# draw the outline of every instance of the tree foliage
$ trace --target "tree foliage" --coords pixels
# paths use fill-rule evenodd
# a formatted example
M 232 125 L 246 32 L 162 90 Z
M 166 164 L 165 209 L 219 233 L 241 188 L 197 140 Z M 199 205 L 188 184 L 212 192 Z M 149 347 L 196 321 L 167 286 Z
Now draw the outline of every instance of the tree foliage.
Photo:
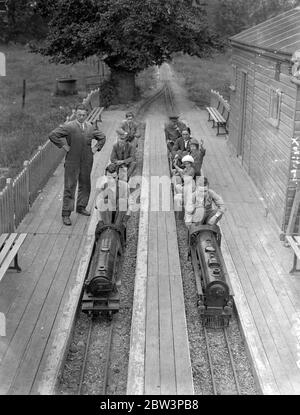
M 7 8 L 7 13 L 1 14 L 0 17 L 0 41 L 6 43 L 9 41 L 19 41 L 23 43 L 32 39 L 39 39 L 46 36 L 47 28 L 47 24 L 45 21 L 37 11 L 36 6 L 36 2 L 32 0 L 6 0 Z
M 47 12 L 50 17 L 49 32 L 44 46 L 36 50 L 45 55 L 50 56 L 52 61 L 63 63 L 72 63 L 82 60 L 91 55 L 97 55 L 104 59 L 105 63 L 116 70 L 124 70 L 136 73 L 154 64 L 160 64 L 164 61 L 170 59 L 173 53 L 181 51 L 190 55 L 205 56 L 214 48 L 220 46 L 217 38 L 209 29 L 204 9 L 200 7 L 193 7 L 191 1 L 187 0 L 53 0 L 51 7 Z M 45 7 L 43 12 L 47 14 Z

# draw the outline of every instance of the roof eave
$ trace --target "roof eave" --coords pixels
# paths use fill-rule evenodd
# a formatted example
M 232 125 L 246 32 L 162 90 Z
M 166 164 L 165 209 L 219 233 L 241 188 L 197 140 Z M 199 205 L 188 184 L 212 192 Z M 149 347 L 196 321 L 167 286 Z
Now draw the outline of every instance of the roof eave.
M 247 44 L 236 40 L 230 39 L 230 41 L 231 45 L 241 49 L 249 51 L 263 55 L 277 60 L 290 62 L 292 55 L 292 53 L 288 52 L 280 51 L 269 48 L 266 48 L 258 47 L 254 45 Z

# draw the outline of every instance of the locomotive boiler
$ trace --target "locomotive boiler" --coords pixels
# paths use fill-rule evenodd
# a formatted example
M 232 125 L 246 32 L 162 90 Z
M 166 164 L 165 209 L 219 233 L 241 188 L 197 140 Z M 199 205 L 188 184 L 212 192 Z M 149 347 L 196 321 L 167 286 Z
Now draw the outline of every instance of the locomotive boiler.
M 118 287 L 120 284 L 119 269 L 125 243 L 125 222 L 117 215 L 116 223 L 107 224 L 98 223 L 95 235 L 95 242 L 91 261 L 87 278 L 84 285 L 84 292 L 82 300 L 82 311 L 95 316 L 101 312 L 107 312 L 110 316 L 119 310 L 119 304 L 120 300 L 119 296 Z
M 221 235 L 220 228 L 216 225 L 205 225 L 193 224 L 190 231 L 190 254 L 195 275 L 198 293 L 198 305 L 203 325 L 207 327 L 219 328 L 228 326 L 232 313 L 233 297 L 232 290 L 221 251 Z

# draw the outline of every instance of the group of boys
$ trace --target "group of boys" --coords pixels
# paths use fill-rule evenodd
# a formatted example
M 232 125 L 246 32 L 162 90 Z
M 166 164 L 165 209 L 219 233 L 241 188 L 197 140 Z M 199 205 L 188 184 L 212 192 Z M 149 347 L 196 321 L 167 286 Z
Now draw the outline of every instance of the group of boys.
M 91 174 L 93 163 L 93 156 L 96 151 L 101 151 L 106 141 L 106 137 L 104 133 L 98 130 L 95 125 L 87 121 L 88 111 L 84 105 L 81 104 L 77 106 L 75 113 L 75 119 L 67 122 L 54 129 L 49 135 L 50 141 L 58 147 L 64 149 L 65 153 L 64 172 L 64 186 L 62 210 L 62 220 L 64 225 L 69 226 L 72 224 L 70 217 L 75 205 L 75 198 L 76 188 L 78 184 L 78 191 L 76 205 L 76 212 L 85 216 L 90 216 L 90 212 L 86 209 L 89 200 L 91 189 Z M 138 132 L 137 125 L 134 121 L 134 114 L 129 111 L 117 132 L 118 137 L 117 142 L 113 147 L 111 155 L 111 163 L 107 169 L 118 174 L 120 169 L 126 172 L 128 178 L 132 174 L 136 166 L 135 155 L 137 145 L 136 141 L 139 136 Z M 96 140 L 97 144 L 92 148 L 92 140 Z
M 175 195 L 174 196 L 175 209 L 180 210 L 184 202 L 185 214 L 185 223 L 188 228 L 194 223 L 214 225 L 220 220 L 225 210 L 223 199 L 216 192 L 209 188 L 208 179 L 202 175 L 202 166 L 204 157 L 206 152 L 203 141 L 191 137 L 191 130 L 185 123 L 179 120 L 179 116 L 175 114 L 171 114 L 169 123 L 165 125 L 165 133 L 169 155 L 172 167 L 172 181 Z
M 208 179 L 202 175 L 202 165 L 206 150 L 203 145 L 203 139 L 199 143 L 197 139 L 191 137 L 191 132 L 188 126 L 180 120 L 177 115 L 170 115 L 170 121 L 165 127 L 165 133 L 169 155 L 172 162 L 173 181 L 175 192 L 175 202 L 182 204 L 184 198 L 185 214 L 185 222 L 188 227 L 194 222 L 213 225 L 219 221 L 225 210 L 224 203 L 221 197 L 208 187 Z M 75 194 L 77 183 L 78 187 L 76 210 L 79 214 L 90 216 L 90 212 L 86 210 L 91 190 L 91 173 L 93 162 L 93 153 L 101 150 L 106 140 L 106 136 L 87 120 L 88 110 L 80 104 L 76 111 L 76 119 L 59 126 L 50 133 L 49 138 L 58 148 L 62 148 L 66 151 L 65 163 L 63 204 L 62 209 L 62 219 L 64 225 L 71 225 L 70 216 L 75 204 Z M 125 119 L 117 130 L 117 141 L 113 147 L 110 158 L 110 163 L 106 169 L 106 175 L 117 177 L 127 183 L 128 179 L 132 176 L 136 166 L 136 159 L 137 141 L 140 136 L 133 112 L 128 112 Z M 188 192 L 184 191 L 184 185 L 189 177 L 191 185 Z M 97 141 L 97 145 L 92 149 L 91 144 L 93 139 Z

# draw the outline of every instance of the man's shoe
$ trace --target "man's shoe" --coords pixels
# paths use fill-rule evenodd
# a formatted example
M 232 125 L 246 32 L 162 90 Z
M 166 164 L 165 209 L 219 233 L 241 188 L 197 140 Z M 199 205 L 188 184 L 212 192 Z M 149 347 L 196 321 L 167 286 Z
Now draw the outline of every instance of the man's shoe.
M 70 218 L 71 217 L 65 216 L 62 217 L 63 223 L 64 225 L 69 226 L 72 224 Z
M 77 213 L 81 214 L 85 216 L 89 216 L 92 214 L 89 212 L 84 208 L 78 208 L 77 211 Z

